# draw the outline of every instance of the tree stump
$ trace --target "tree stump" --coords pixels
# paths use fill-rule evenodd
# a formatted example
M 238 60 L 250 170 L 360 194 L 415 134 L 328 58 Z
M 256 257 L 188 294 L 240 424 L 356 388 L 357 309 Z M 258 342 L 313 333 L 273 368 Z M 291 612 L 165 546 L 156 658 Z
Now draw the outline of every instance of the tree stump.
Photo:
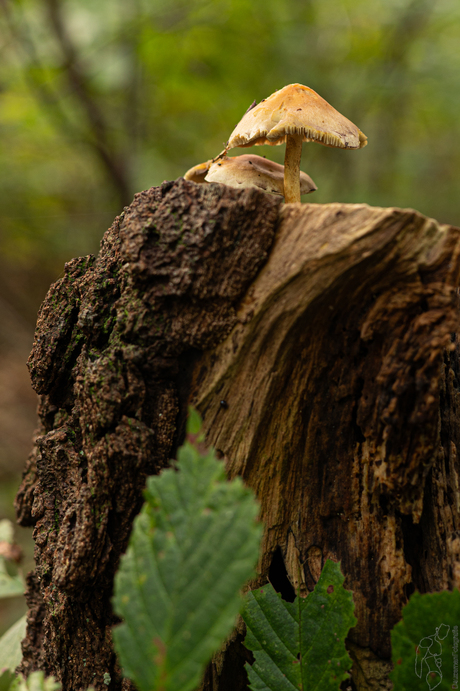
M 434 591 L 460 585 L 459 395 L 458 298 L 460 231 L 408 210 L 374 208 L 363 205 L 285 205 L 257 190 L 238 191 L 218 184 L 198 185 L 181 179 L 139 194 L 105 234 L 98 257 L 79 258 L 66 265 L 65 277 L 51 287 L 39 314 L 33 350 L 29 362 L 33 385 L 40 397 L 40 425 L 16 500 L 19 523 L 34 526 L 36 568 L 28 577 L 28 627 L 21 672 L 41 669 L 58 677 L 66 691 L 133 689 L 132 683 L 122 680 L 112 647 L 111 628 L 116 621 L 110 605 L 114 573 L 127 543 L 134 516 L 140 509 L 146 476 L 161 471 L 183 440 L 187 405 L 195 405 L 204 417 L 206 437 L 226 463 L 229 476 L 240 475 L 258 494 L 266 527 L 256 586 L 270 579 L 286 594 L 311 592 L 327 557 L 341 562 L 346 587 L 353 590 L 358 624 L 349 634 L 348 646 L 354 661 L 352 689 L 389 689 L 390 631 L 413 590 Z M 204 679 L 205 691 L 245 689 L 245 659 L 240 626 L 209 666 Z

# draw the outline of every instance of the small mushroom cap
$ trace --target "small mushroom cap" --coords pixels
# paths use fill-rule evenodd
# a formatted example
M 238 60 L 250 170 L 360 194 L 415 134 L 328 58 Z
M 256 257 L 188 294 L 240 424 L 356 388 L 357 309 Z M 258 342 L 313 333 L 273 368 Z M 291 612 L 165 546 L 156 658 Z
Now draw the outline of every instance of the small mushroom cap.
M 352 122 L 343 116 L 313 90 L 300 84 L 292 84 L 281 89 L 248 110 L 232 133 L 227 144 L 227 150 L 234 147 L 243 147 L 257 145 L 279 145 L 285 143 L 287 135 L 303 135 L 303 141 L 316 141 L 326 146 L 356 149 L 366 146 L 367 138 Z
M 184 179 L 198 183 L 205 183 L 205 177 L 213 160 L 213 158 L 203 163 L 197 165 L 188 170 L 184 175 Z
M 249 154 L 235 157 L 225 157 L 212 163 L 206 176 L 206 181 L 222 183 L 235 188 L 249 188 L 254 187 L 259 188 L 268 193 L 284 196 L 284 166 L 256 155 Z M 318 189 L 310 176 L 300 171 L 300 184 L 301 194 L 307 194 Z

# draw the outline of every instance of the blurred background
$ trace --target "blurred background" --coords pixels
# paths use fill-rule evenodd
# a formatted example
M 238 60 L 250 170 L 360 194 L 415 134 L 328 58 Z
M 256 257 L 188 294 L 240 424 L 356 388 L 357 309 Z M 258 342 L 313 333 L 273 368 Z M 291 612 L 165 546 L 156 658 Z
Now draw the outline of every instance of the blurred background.
M 369 145 L 360 151 L 345 151 L 312 144 L 303 146 L 302 169 L 313 177 L 319 190 L 304 202 L 365 202 L 372 205 L 412 207 L 443 222 L 460 225 L 460 9 L 459 0 L 128 0 L 0 0 L 0 518 L 14 518 L 12 504 L 35 425 L 36 397 L 29 384 L 26 362 L 31 347 L 37 310 L 50 284 L 61 276 L 64 263 L 75 256 L 96 253 L 103 233 L 136 192 L 180 176 L 190 167 L 217 154 L 250 104 L 295 81 L 313 88 L 368 135 Z M 0 633 L 26 609 L 21 598 L 0 602 Z M 285 147 L 258 147 L 230 153 L 257 153 L 282 163 Z M 18 529 L 18 539 L 26 551 L 25 572 L 32 566 L 31 531 Z

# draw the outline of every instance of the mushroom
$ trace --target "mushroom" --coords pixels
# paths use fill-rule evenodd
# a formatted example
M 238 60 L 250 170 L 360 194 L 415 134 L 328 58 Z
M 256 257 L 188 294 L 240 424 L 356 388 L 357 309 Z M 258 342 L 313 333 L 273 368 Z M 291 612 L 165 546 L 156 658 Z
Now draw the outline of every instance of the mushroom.
M 259 188 L 268 193 L 277 195 L 284 196 L 284 166 L 256 155 L 249 154 L 235 157 L 228 157 L 218 158 L 209 166 L 209 170 L 205 178 L 206 182 L 219 182 L 237 188 L 247 188 L 254 187 Z M 311 178 L 305 172 L 300 172 L 300 194 L 307 194 L 315 191 L 317 187 Z
M 184 179 L 198 183 L 205 183 L 205 177 L 214 159 L 211 159 L 203 163 L 197 165 L 189 169 L 184 175 Z
M 245 147 L 257 145 L 278 145 L 286 143 L 284 174 L 284 194 L 286 202 L 300 202 L 300 162 L 303 141 L 316 141 L 326 146 L 353 149 L 363 148 L 367 143 L 367 137 L 349 120 L 343 116 L 313 90 L 300 84 L 291 84 L 274 93 L 257 105 L 250 107 L 232 133 L 227 143 L 226 150 L 236 147 Z

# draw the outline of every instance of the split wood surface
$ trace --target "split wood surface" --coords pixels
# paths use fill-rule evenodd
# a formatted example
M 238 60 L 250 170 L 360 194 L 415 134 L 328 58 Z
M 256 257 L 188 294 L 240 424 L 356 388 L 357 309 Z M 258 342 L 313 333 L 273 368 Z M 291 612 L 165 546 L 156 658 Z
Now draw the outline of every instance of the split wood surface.
M 459 396 L 458 285 L 460 270 L 460 230 L 426 218 L 411 210 L 373 208 L 365 205 L 287 205 L 256 190 L 238 191 L 218 184 L 198 185 L 181 179 L 141 193 L 105 234 L 99 255 L 70 261 L 63 279 L 52 286 L 40 312 L 30 366 L 34 388 L 40 395 L 40 426 L 16 501 L 20 523 L 34 526 L 36 569 L 28 578 L 29 625 L 21 671 L 42 669 L 57 676 L 67 691 L 81 691 L 92 683 L 97 691 L 106 690 L 103 674 L 110 673 L 112 690 L 133 688 L 122 680 L 112 648 L 110 599 L 113 577 L 141 502 L 146 475 L 161 471 L 182 441 L 187 405 L 194 404 L 203 415 L 207 440 L 225 461 L 230 476 L 239 475 L 257 492 L 266 528 L 257 584 L 265 583 L 276 551 L 281 552 L 290 582 L 304 594 L 312 589 L 327 557 L 341 562 L 346 587 L 353 590 L 358 621 L 347 642 L 355 662 L 352 678 L 357 689 L 388 689 L 390 631 L 412 591 L 436 591 L 460 584 Z M 241 630 L 208 668 L 203 687 L 208 691 L 246 688 Z

